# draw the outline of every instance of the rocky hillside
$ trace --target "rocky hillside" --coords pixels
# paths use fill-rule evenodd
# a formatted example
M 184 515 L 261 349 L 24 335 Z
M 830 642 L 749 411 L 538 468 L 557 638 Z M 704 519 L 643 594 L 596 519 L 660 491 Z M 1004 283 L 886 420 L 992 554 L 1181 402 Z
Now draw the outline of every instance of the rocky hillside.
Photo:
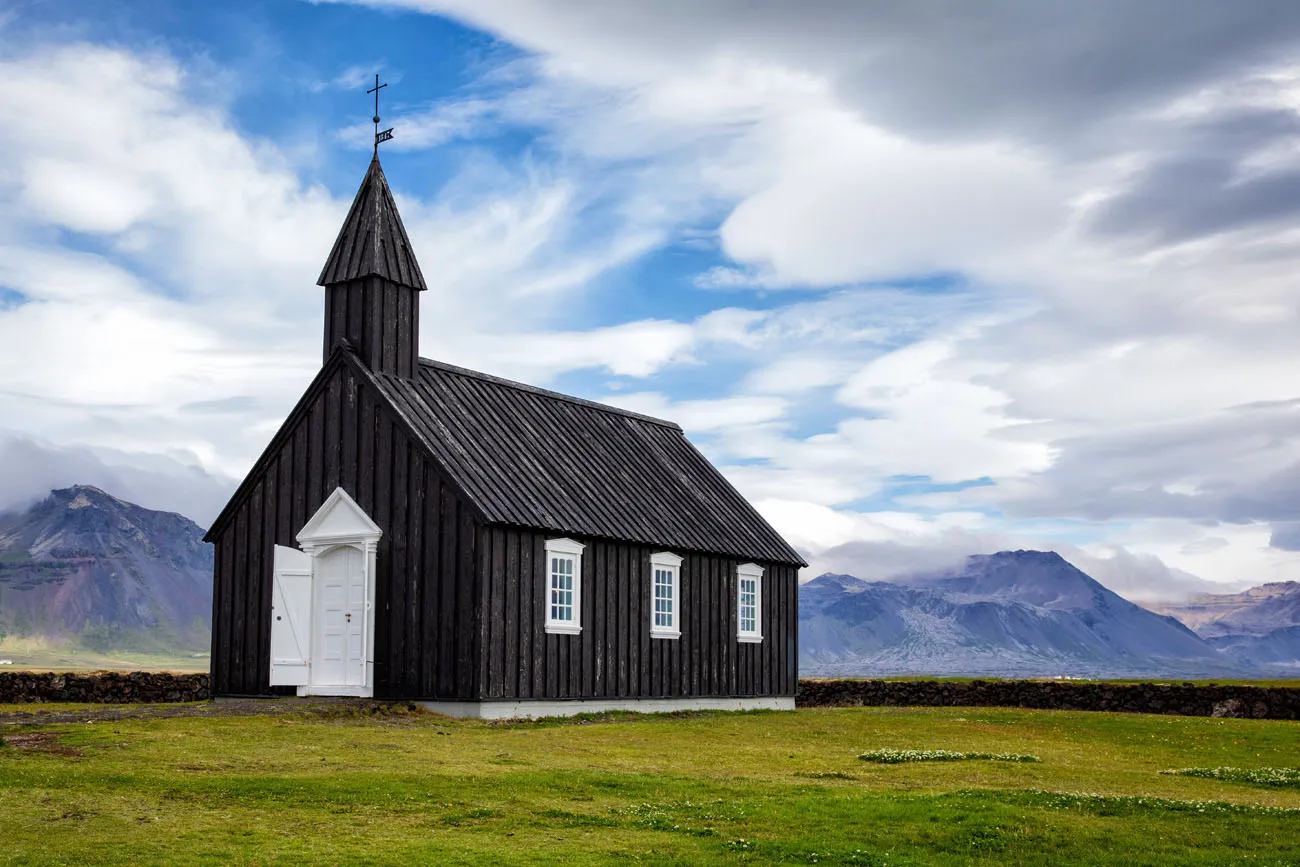
M 1173 618 L 1148 611 L 1116 595 L 1054 553 L 1017 551 L 969 558 L 961 569 L 894 582 L 865 582 L 851 576 L 826 574 L 800 587 L 800 669 L 803 674 L 876 675 L 902 674 L 1115 677 L 1140 676 L 1223 676 L 1244 674 L 1248 666 L 1218 649 Z
M 1235 594 L 1200 594 L 1183 603 L 1148 606 L 1155 610 L 1175 617 L 1205 637 L 1249 634 L 1262 635 L 1277 629 L 1300 625 L 1300 582 L 1279 582 L 1266 584 Z
M 203 530 L 182 515 L 149 510 L 118 499 L 94 487 L 80 486 L 58 490 L 26 512 L 0 515 L 0 636 L 47 638 L 54 642 L 78 643 L 93 650 L 205 650 L 209 641 L 212 592 L 212 549 L 201 541 Z
M 1282 666 L 1300 670 L 1300 582 L 1280 582 L 1265 584 L 1237 594 L 1202 594 L 1178 605 L 1150 606 L 1155 610 L 1174 616 L 1205 638 L 1215 647 L 1252 664 Z

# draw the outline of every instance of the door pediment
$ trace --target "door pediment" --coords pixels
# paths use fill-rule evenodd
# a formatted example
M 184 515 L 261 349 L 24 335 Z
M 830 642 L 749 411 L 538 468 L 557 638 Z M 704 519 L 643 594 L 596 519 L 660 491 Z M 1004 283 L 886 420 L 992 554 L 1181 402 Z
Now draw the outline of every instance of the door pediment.
M 376 542 L 382 537 L 382 531 L 359 506 L 342 487 L 338 487 L 325 501 L 296 537 L 299 544 L 305 548 L 322 546 L 327 544 Z

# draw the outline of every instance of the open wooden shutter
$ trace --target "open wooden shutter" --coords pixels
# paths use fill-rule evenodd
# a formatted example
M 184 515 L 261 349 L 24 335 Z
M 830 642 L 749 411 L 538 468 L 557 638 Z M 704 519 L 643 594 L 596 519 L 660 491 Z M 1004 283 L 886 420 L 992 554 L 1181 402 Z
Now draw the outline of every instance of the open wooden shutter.
M 299 550 L 276 545 L 274 549 L 273 593 L 271 629 L 271 662 L 270 685 L 307 685 L 309 681 L 311 621 L 311 588 L 312 558 Z

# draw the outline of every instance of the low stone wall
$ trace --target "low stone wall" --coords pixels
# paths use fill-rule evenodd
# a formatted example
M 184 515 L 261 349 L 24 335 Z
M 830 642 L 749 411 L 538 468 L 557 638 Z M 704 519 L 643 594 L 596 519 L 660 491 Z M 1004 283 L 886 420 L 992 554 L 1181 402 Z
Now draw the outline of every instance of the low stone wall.
M 797 695 L 797 706 L 920 706 L 943 707 L 966 706 L 1016 707 L 1061 710 L 1106 711 L 1243 718 L 1300 720 L 1300 688 L 1267 688 L 1242 686 L 1082 683 L 1063 681 L 1025 681 L 1021 680 L 950 682 L 942 681 L 800 680 Z M 38 672 L 0 672 L 0 703 L 63 702 L 116 703 L 145 703 L 202 701 L 210 697 L 207 673 L 103 672 L 81 674 Z
M 43 672 L 0 672 L 0 703 L 65 702 L 110 703 L 148 703 L 199 701 L 209 699 L 209 674 L 203 673 L 132 672 L 59 673 Z
M 1300 720 L 1300 688 L 1270 688 L 1224 685 L 1195 685 L 1080 683 L 1064 681 L 975 681 L 965 682 L 854 680 L 800 680 L 796 705 L 803 707 L 826 706 L 924 706 L 937 707 L 970 706 L 1014 707 L 1059 710 L 1103 711 L 1265 719 Z

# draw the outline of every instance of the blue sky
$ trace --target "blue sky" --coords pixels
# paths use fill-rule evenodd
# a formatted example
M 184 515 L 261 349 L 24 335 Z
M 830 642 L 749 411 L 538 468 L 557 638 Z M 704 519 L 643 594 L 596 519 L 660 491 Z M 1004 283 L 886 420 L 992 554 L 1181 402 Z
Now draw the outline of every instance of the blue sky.
M 143 2 L 0 2 L 0 467 L 0 508 L 18 506 L 61 484 L 95 483 L 140 502 L 210 520 L 319 365 L 321 297 L 313 282 L 368 160 L 373 74 L 386 81 L 380 112 L 396 134 L 381 156 L 431 288 L 423 300 L 422 354 L 674 419 L 819 569 L 880 578 L 1006 547 L 1055 548 L 1121 592 L 1151 596 L 1299 577 L 1300 425 L 1296 224 L 1300 226 L 1300 17 L 1285 3 L 1067 3 L 918 3 L 530 0 Z

